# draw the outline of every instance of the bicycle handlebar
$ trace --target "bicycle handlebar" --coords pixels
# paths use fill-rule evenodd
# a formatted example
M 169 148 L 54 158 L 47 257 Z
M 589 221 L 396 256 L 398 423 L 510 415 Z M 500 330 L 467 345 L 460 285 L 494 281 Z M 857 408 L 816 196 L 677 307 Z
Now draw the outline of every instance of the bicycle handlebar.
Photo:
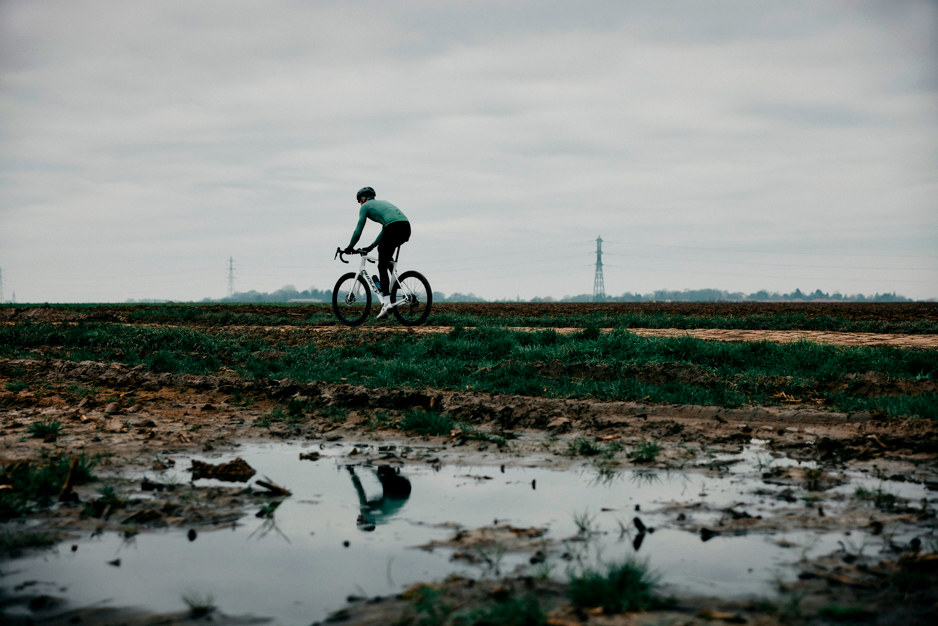
M 345 252 L 343 248 L 337 247 L 334 259 L 338 258 L 343 263 L 347 264 L 350 262 L 344 259 Z M 363 256 L 368 254 L 364 249 L 360 248 L 354 250 L 351 254 L 357 254 Z

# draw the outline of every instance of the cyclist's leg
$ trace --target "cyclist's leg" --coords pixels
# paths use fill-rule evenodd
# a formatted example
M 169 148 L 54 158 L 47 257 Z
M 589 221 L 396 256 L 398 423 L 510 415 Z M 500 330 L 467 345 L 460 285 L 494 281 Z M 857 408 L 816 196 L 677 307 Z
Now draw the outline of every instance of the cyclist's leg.
M 388 296 L 390 292 L 389 279 L 389 270 L 394 251 L 396 247 L 391 247 L 383 241 L 379 244 L 378 251 L 378 267 L 379 271 L 380 285 L 382 296 Z
M 389 279 L 389 270 L 396 250 L 404 243 L 409 240 L 411 232 L 409 222 L 395 222 L 384 228 L 382 239 L 378 247 L 378 259 L 379 273 L 382 295 L 387 297 L 390 293 L 391 287 Z

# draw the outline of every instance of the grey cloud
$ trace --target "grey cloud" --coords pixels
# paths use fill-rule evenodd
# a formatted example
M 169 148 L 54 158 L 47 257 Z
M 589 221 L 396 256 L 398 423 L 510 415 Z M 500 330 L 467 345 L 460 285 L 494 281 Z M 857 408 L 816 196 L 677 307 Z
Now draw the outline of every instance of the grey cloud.
M 495 259 L 522 240 L 550 247 L 582 239 L 588 265 L 590 242 L 598 234 L 632 242 L 738 248 L 741 241 L 758 241 L 779 250 L 798 245 L 864 252 L 906 243 L 921 254 L 938 247 L 934 234 L 934 148 L 938 143 L 933 94 L 920 78 L 934 73 L 932 5 L 914 1 L 885 12 L 878 3 L 618 2 L 575 3 L 426 2 L 396 6 L 380 2 L 0 3 L 0 261 L 5 277 L 31 275 L 38 290 L 58 270 L 38 257 L 43 241 L 82 260 L 89 246 L 133 256 L 140 266 L 211 267 L 233 254 L 247 267 L 278 251 L 284 268 L 284 284 L 327 287 L 335 277 L 326 252 L 348 237 L 354 218 L 353 190 L 366 183 L 404 208 L 416 223 L 410 258 L 425 262 L 489 254 Z M 500 281 L 481 272 L 441 274 L 442 291 L 474 291 L 488 297 L 517 296 L 515 281 Z M 637 272 L 635 283 L 672 288 L 689 261 L 680 257 L 673 272 Z M 517 272 L 539 277 L 548 252 L 520 258 Z M 99 299 L 131 281 L 110 276 L 101 280 Z M 161 257 L 145 243 L 147 238 L 166 240 L 173 259 Z M 689 273 L 704 288 L 725 276 Z M 98 254 L 72 265 L 93 274 Z M 187 297 L 200 297 L 209 287 L 193 281 Z
M 786 124 L 800 127 L 809 126 L 830 128 L 845 127 L 876 127 L 885 125 L 889 123 L 889 119 L 882 115 L 850 107 L 797 105 L 781 103 L 764 102 L 762 103 L 745 105 L 739 108 L 739 114 L 744 115 L 751 115 L 768 118 Z

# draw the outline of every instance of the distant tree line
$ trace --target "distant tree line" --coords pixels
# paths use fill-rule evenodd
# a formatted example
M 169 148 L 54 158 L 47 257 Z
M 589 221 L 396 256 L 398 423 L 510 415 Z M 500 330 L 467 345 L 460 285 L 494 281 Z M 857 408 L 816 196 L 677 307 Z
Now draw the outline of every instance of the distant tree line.
M 649 294 L 625 293 L 619 296 L 607 296 L 606 302 L 743 302 L 749 301 L 754 302 L 912 302 L 912 299 L 892 293 L 877 293 L 871 296 L 860 294 L 847 295 L 836 292 L 829 294 L 818 289 L 810 293 L 803 292 L 799 289 L 789 293 L 781 293 L 762 290 L 753 293 L 731 292 L 716 289 L 678 290 L 657 290 Z M 592 301 L 592 295 L 584 294 L 579 296 L 565 297 L 562 301 Z
M 627 292 L 617 296 L 607 296 L 605 302 L 744 302 L 748 301 L 769 302 L 912 302 L 912 299 L 892 293 L 877 293 L 871 296 L 861 294 L 847 295 L 836 292 L 830 294 L 817 290 L 808 294 L 798 289 L 790 293 L 780 293 L 763 290 L 748 294 L 712 289 L 681 290 L 659 290 L 645 294 Z M 331 291 L 312 288 L 300 291 L 290 284 L 270 293 L 253 291 L 236 293 L 232 296 L 220 299 L 206 299 L 202 302 L 288 302 L 292 301 L 321 302 L 331 302 Z M 441 292 L 433 292 L 434 302 L 485 302 L 486 300 L 473 294 L 454 293 L 447 296 Z M 535 297 L 529 302 L 589 302 L 593 299 L 591 294 L 582 294 L 558 299 L 550 297 Z
M 215 302 L 264 303 L 275 302 L 306 301 L 331 302 L 331 291 L 319 290 L 312 287 L 299 292 L 293 285 L 287 285 L 271 293 L 264 293 L 255 291 L 241 292 L 236 292 L 232 296 L 219 299 L 205 299 L 204 302 Z

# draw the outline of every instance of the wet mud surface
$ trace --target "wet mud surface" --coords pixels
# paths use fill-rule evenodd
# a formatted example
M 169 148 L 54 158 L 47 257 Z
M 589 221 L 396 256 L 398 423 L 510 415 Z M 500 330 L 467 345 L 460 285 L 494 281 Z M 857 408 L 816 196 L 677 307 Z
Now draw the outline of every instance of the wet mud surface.
M 7 532 L 52 531 L 64 540 L 101 532 L 144 533 L 176 528 L 199 534 L 217 532 L 265 509 L 279 486 L 290 487 L 290 477 L 261 475 L 238 462 L 239 446 L 252 442 L 308 444 L 306 462 L 319 462 L 332 446 L 341 446 L 342 464 L 430 468 L 457 464 L 489 468 L 490 475 L 507 465 L 560 469 L 591 464 L 600 476 L 639 470 L 682 472 L 688 470 L 726 476 L 744 466 L 748 477 L 765 485 L 763 498 L 782 505 L 770 515 L 760 509 L 758 493 L 732 505 L 703 512 L 693 502 L 658 507 L 655 530 L 688 532 L 701 540 L 740 535 L 779 536 L 796 530 L 852 533 L 870 539 L 870 547 L 848 544 L 798 563 L 796 577 L 778 585 L 789 604 L 684 593 L 670 607 L 638 614 L 614 615 L 573 610 L 560 583 L 529 574 L 425 580 L 436 596 L 455 606 L 485 605 L 516 594 L 535 593 L 549 610 L 551 624 L 842 623 L 833 607 L 843 607 L 854 622 L 889 624 L 933 623 L 938 613 L 936 510 L 938 503 L 938 424 L 930 421 L 887 419 L 867 413 L 835 413 L 797 397 L 784 406 L 727 408 L 523 397 L 425 389 L 369 389 L 353 385 L 245 379 L 232 375 L 159 374 L 121 364 L 9 358 L 0 362 L 0 456 L 5 464 L 53 455 L 99 457 L 96 473 L 106 475 L 122 495 L 109 503 L 93 488 L 76 488 L 77 498 L 60 502 L 46 513 L 7 525 Z M 468 560 L 478 557 L 478 548 L 519 552 L 536 561 L 542 552 L 562 555 L 563 545 L 545 546 L 542 528 L 495 522 L 460 528 L 424 547 L 444 547 Z M 820 341 L 844 345 L 886 345 L 934 349 L 933 336 L 754 331 L 634 329 L 645 334 L 688 334 L 714 340 Z M 2 591 L 0 606 L 35 606 L 34 617 L 57 615 L 46 623 L 186 623 L 206 618 L 187 613 L 159 615 L 125 609 L 54 612 L 54 598 L 25 589 Z M 387 419 L 416 408 L 439 410 L 494 437 L 474 440 L 458 430 L 441 437 L 411 437 L 425 452 L 403 456 L 398 449 L 404 434 L 386 428 Z M 421 586 L 376 598 L 354 598 L 332 618 L 358 624 L 417 623 L 414 600 Z M 861 373 L 836 383 L 855 392 L 883 395 L 891 392 L 935 393 L 934 381 L 896 381 Z M 648 380 L 689 380 L 706 384 L 705 373 L 688 366 L 661 364 L 633 374 Z M 610 376 L 592 365 L 553 362 L 532 365 L 532 376 Z M 338 329 L 290 327 L 254 328 L 251 332 L 296 335 L 296 341 L 326 341 Z M 484 315 L 536 314 L 540 305 L 556 314 L 565 304 L 481 306 Z M 650 516 L 633 511 L 623 515 L 631 541 L 649 537 Z M 271 411 L 291 398 L 302 398 L 307 410 L 293 419 L 270 422 Z M 53 309 L 14 310 L 5 321 L 24 316 L 51 321 L 75 321 Z M 56 419 L 64 425 L 57 437 L 31 437 L 27 429 L 35 421 Z M 885 310 L 897 320 L 934 315 L 935 307 L 896 306 Z M 215 612 L 212 623 L 261 623 L 263 619 Z M 662 448 L 650 462 L 628 453 L 651 441 Z M 883 315 L 884 307 L 845 306 L 856 319 Z M 862 500 L 844 476 L 848 473 L 870 479 Z M 175 468 L 178 458 L 210 454 L 215 462 Z M 76 385 L 95 386 L 97 394 L 79 399 L 72 391 Z M 182 471 L 190 480 L 160 480 L 160 471 Z M 921 497 L 905 498 L 896 484 L 921 490 Z M 362 341 L 372 340 L 388 330 L 362 329 Z M 696 307 L 701 315 L 719 314 L 720 304 Z M 761 452 L 744 463 L 737 459 L 755 444 Z M 121 322 L 126 313 L 114 306 L 108 321 Z M 28 382 L 28 390 L 8 389 L 13 380 Z M 813 308 L 798 304 L 797 311 L 811 316 Z

